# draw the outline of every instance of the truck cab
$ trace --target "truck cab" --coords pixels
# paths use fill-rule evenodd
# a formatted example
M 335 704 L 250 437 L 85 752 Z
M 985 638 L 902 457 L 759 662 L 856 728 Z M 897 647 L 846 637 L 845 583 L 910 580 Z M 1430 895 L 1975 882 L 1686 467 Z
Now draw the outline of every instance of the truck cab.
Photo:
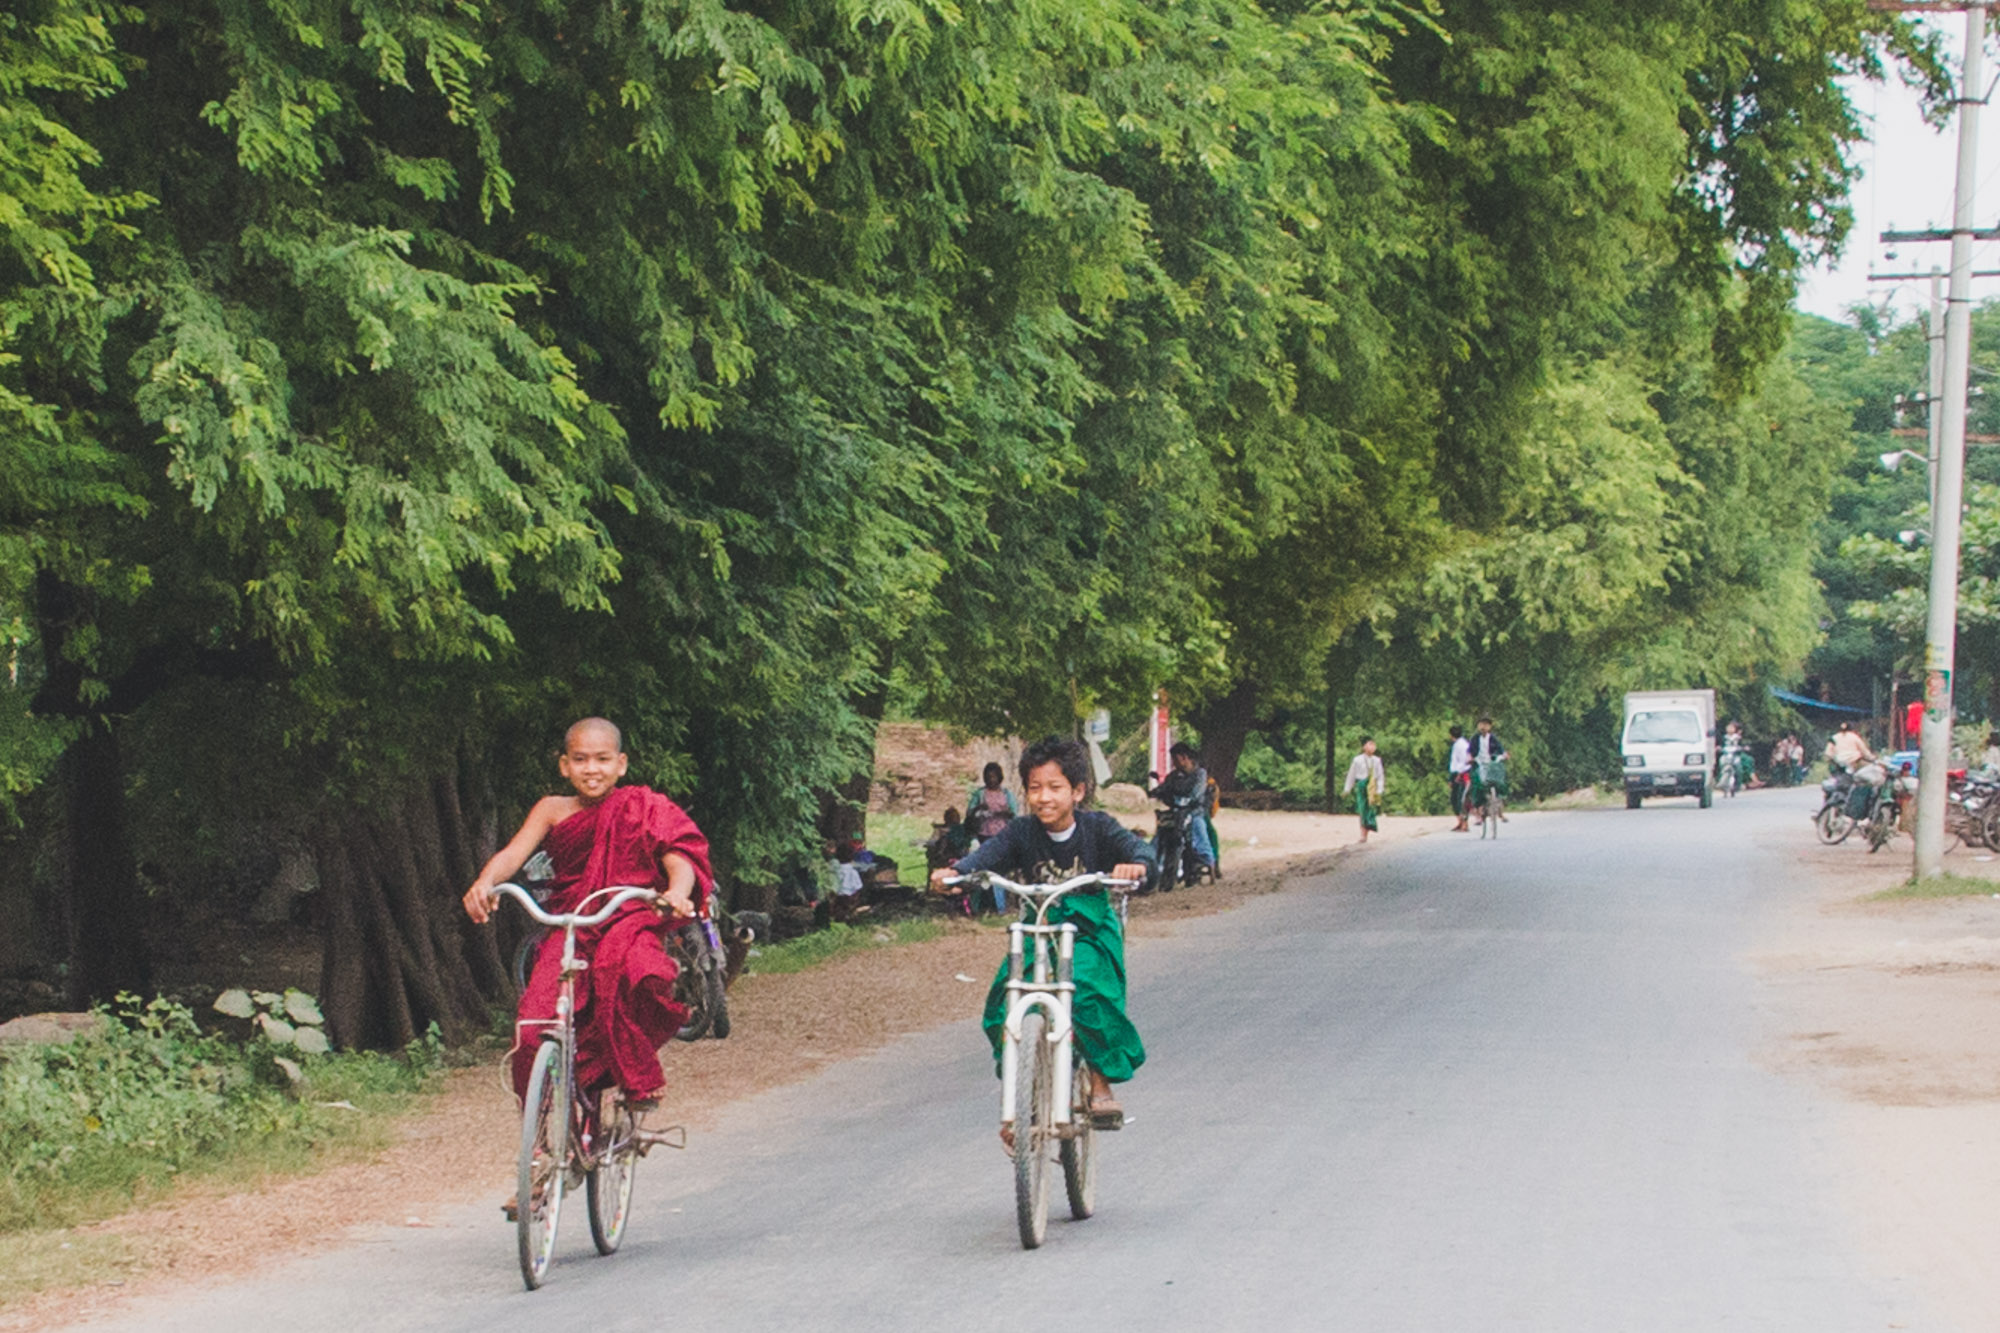
M 1671 692 L 1636 692 L 1626 695 L 1621 744 L 1627 809 L 1638 809 L 1646 796 L 1695 796 L 1704 809 L 1712 804 L 1710 778 L 1715 758 L 1715 704 L 1712 690 Z

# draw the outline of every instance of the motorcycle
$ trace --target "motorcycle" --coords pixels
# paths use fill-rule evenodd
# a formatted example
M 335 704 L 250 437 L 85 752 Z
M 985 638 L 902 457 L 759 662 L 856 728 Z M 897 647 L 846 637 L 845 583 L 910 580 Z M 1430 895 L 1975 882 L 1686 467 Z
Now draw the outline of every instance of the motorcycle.
M 1854 774 L 1841 769 L 1821 782 L 1823 798 L 1821 807 L 1812 816 L 1817 835 L 1823 844 L 1836 845 L 1844 840 L 1853 830 L 1855 820 L 1848 812 L 1850 798 L 1855 788 Z
M 1155 811 L 1156 829 L 1154 840 L 1159 866 L 1153 887 L 1164 893 L 1182 884 L 1192 887 L 1213 873 L 1195 852 L 1191 828 L 1193 821 L 1201 816 L 1201 807 L 1197 802 L 1171 803 Z
M 1718 756 L 1717 765 L 1717 790 L 1726 797 L 1733 797 L 1747 781 L 1750 755 L 1748 750 L 1732 741 L 1725 743 Z

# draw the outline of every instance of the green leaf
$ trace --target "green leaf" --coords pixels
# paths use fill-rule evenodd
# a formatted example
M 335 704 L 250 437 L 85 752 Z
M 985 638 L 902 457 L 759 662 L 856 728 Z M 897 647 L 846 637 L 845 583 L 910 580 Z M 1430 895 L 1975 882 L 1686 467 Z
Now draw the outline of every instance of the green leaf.
M 311 995 L 296 989 L 288 989 L 284 995 L 284 1009 L 289 1018 L 299 1024 L 324 1024 L 324 1017 L 315 1000 Z
M 307 1054 L 327 1054 L 331 1049 L 330 1043 L 322 1029 L 315 1027 L 301 1027 L 296 1030 L 294 1039 L 298 1049 Z
M 213 1003 L 213 1008 L 217 1011 L 229 1016 L 241 1019 L 251 1018 L 257 1011 L 249 993 L 243 989 L 237 988 L 224 991 Z

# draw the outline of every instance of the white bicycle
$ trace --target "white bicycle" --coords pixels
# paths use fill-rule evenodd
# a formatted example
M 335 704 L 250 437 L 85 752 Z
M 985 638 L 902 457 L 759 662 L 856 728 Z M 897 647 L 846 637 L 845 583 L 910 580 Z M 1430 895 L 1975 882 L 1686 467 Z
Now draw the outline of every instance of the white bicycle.
M 1038 1248 L 1044 1239 L 1048 1214 L 1048 1165 L 1052 1154 L 1060 1160 L 1072 1217 L 1082 1221 L 1094 1212 L 1094 1125 L 1088 1108 L 1090 1077 L 1074 1041 L 1071 1014 L 1075 986 L 1071 975 L 1077 926 L 1068 922 L 1052 925 L 1046 920 L 1051 906 L 1071 893 L 1102 888 L 1117 895 L 1122 928 L 1127 896 L 1138 883 L 1093 872 L 1053 884 L 1020 884 L 988 872 L 946 878 L 945 885 L 967 883 L 981 889 L 995 887 L 1021 897 L 1024 919 L 1010 924 L 1006 1015 L 1001 1054 L 1001 1130 L 1011 1135 L 1018 1229 L 1024 1249 Z M 1028 958 L 1028 941 L 1034 940 L 1032 963 Z

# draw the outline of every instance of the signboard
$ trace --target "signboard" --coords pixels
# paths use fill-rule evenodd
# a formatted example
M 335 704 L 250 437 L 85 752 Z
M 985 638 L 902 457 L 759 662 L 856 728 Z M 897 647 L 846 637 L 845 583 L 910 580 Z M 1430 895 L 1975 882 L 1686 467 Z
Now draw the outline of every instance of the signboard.
M 1163 777 L 1170 768 L 1169 751 L 1173 742 L 1170 711 L 1167 691 L 1161 690 L 1156 693 L 1156 706 L 1153 713 L 1150 729 L 1148 772 Z

